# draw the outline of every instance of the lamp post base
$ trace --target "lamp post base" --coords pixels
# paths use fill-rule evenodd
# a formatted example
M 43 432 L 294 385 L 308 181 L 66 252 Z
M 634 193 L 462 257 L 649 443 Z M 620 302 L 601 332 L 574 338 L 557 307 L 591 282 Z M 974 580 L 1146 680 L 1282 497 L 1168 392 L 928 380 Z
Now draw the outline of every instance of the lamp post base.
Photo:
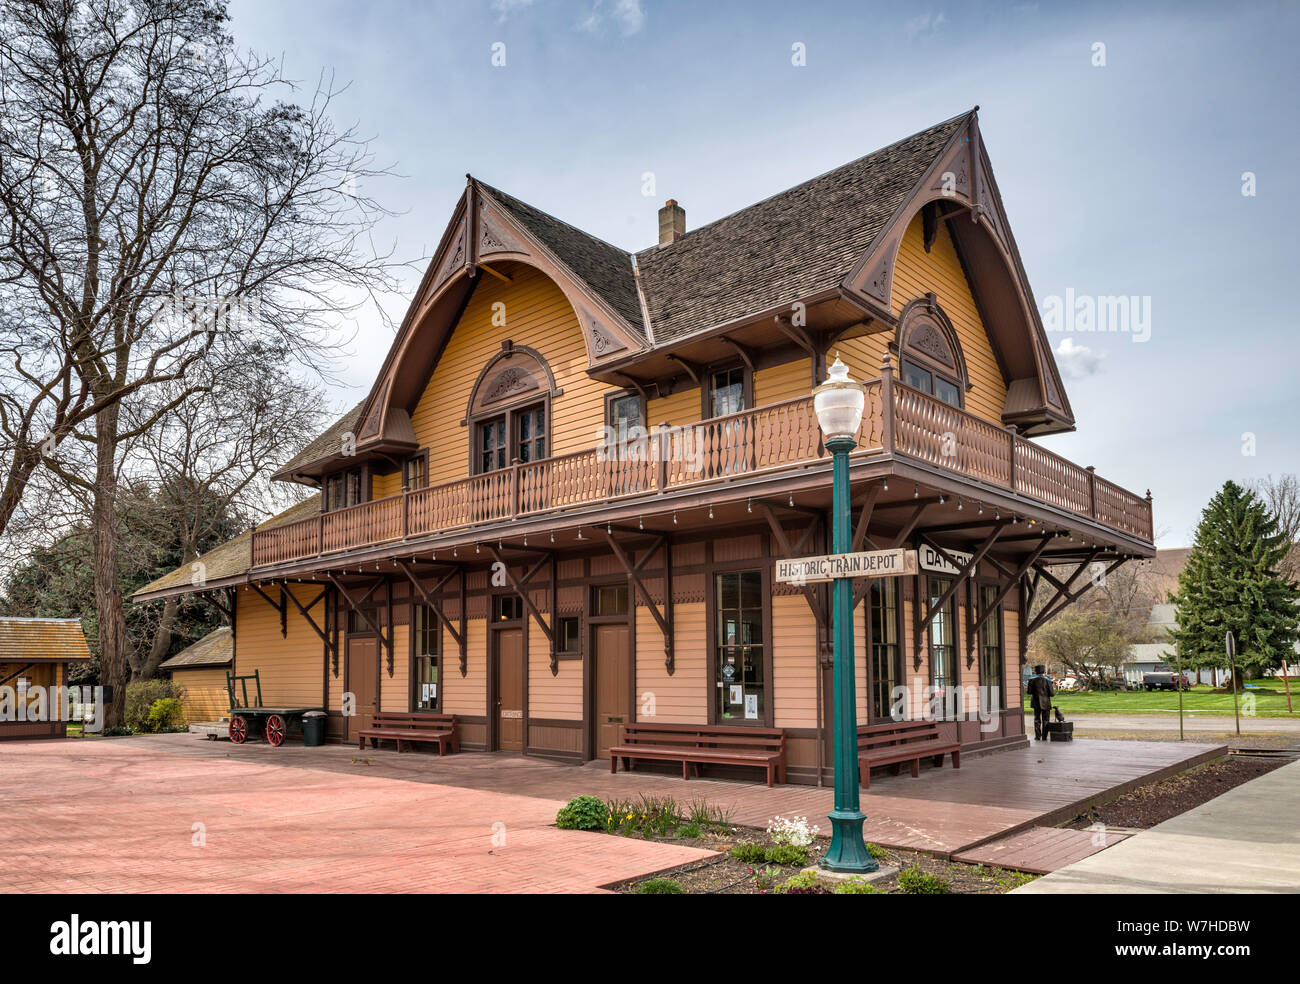
M 837 810 L 828 814 L 832 824 L 832 841 L 827 852 L 819 862 L 819 866 L 828 871 L 848 873 L 869 873 L 877 870 L 879 866 L 866 850 L 862 830 L 866 815 L 858 810 Z

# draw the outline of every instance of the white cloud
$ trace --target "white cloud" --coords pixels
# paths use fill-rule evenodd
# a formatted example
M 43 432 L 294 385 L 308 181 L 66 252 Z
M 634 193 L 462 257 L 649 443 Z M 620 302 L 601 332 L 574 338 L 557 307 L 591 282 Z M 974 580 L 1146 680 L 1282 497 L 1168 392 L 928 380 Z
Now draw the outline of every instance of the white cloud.
M 630 36 L 638 33 L 644 28 L 646 16 L 641 0 L 615 0 L 607 7 L 604 0 L 594 0 L 593 6 L 588 14 L 578 22 L 578 29 L 593 33 L 599 33 L 606 23 L 612 23 L 622 36 Z
M 511 15 L 532 5 L 536 0 L 492 0 L 491 7 L 498 15 L 498 22 L 504 22 Z
M 909 40 L 922 36 L 935 33 L 947 20 L 943 12 L 935 14 L 928 13 L 908 20 L 904 25 L 904 32 Z
M 1075 344 L 1071 338 L 1065 337 L 1055 351 L 1058 365 L 1064 377 L 1068 379 L 1080 379 L 1094 375 L 1100 370 L 1100 364 L 1104 357 L 1104 353 L 1097 353 L 1088 347 Z

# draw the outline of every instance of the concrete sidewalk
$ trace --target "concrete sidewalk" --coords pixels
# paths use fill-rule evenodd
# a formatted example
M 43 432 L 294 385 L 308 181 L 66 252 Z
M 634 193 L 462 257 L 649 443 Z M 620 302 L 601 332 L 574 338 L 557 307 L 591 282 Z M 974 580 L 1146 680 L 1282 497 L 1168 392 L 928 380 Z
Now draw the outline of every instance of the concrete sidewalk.
M 1295 893 L 1300 891 L 1300 837 L 1295 818 L 1300 815 L 1300 762 L 1295 762 L 1237 787 L 1202 805 L 1102 851 L 1014 891 L 1019 894 Z

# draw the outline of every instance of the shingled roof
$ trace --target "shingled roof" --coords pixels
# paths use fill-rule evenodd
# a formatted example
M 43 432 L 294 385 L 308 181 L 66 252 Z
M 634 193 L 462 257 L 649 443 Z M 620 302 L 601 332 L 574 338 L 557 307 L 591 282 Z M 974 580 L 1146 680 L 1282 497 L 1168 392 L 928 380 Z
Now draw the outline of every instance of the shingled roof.
M 644 249 L 634 256 L 488 184 L 476 183 L 655 347 L 661 348 L 717 326 L 836 287 L 850 271 L 956 133 L 970 119 L 973 109 L 690 232 L 671 244 Z M 296 469 L 336 454 L 343 434 L 357 429 L 364 400 L 286 463 L 276 475 L 290 479 Z
M 248 572 L 251 567 L 251 531 L 245 532 L 221 544 L 196 559 L 204 565 L 205 581 L 210 584 L 226 581 Z M 137 602 L 172 593 L 182 593 L 187 590 L 194 590 L 192 564 L 185 564 L 136 591 L 132 597 Z M 259 525 L 263 529 L 279 526 L 318 514 L 320 510 L 320 494 L 314 494 Z
M 616 247 L 480 181 L 480 186 L 487 192 L 594 292 L 635 328 L 644 331 L 644 322 L 631 255 Z
M 0 617 L 0 662 L 57 662 L 90 659 L 90 654 L 79 618 L 42 618 Z
M 688 233 L 672 244 L 648 248 L 635 255 L 656 347 L 835 286 L 842 281 L 958 130 L 972 115 L 967 112 Z
M 296 469 L 339 453 L 343 436 L 350 432 L 356 434 L 365 401 L 362 401 L 338 419 L 328 428 L 308 444 L 296 455 L 280 468 L 276 475 L 289 477 Z
M 230 626 L 222 626 L 203 637 L 185 649 L 160 664 L 159 669 L 169 671 L 193 668 L 229 666 L 233 658 L 233 638 Z

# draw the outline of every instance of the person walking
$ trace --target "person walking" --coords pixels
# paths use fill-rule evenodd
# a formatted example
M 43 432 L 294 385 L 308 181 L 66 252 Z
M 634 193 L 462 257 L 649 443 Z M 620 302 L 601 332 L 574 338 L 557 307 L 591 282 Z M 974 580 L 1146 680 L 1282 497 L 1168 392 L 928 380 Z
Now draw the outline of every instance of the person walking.
M 1034 712 L 1035 740 L 1046 740 L 1048 736 L 1048 724 L 1055 690 L 1051 681 L 1045 674 L 1045 665 L 1034 665 L 1034 674 L 1027 683 L 1026 691 Z

